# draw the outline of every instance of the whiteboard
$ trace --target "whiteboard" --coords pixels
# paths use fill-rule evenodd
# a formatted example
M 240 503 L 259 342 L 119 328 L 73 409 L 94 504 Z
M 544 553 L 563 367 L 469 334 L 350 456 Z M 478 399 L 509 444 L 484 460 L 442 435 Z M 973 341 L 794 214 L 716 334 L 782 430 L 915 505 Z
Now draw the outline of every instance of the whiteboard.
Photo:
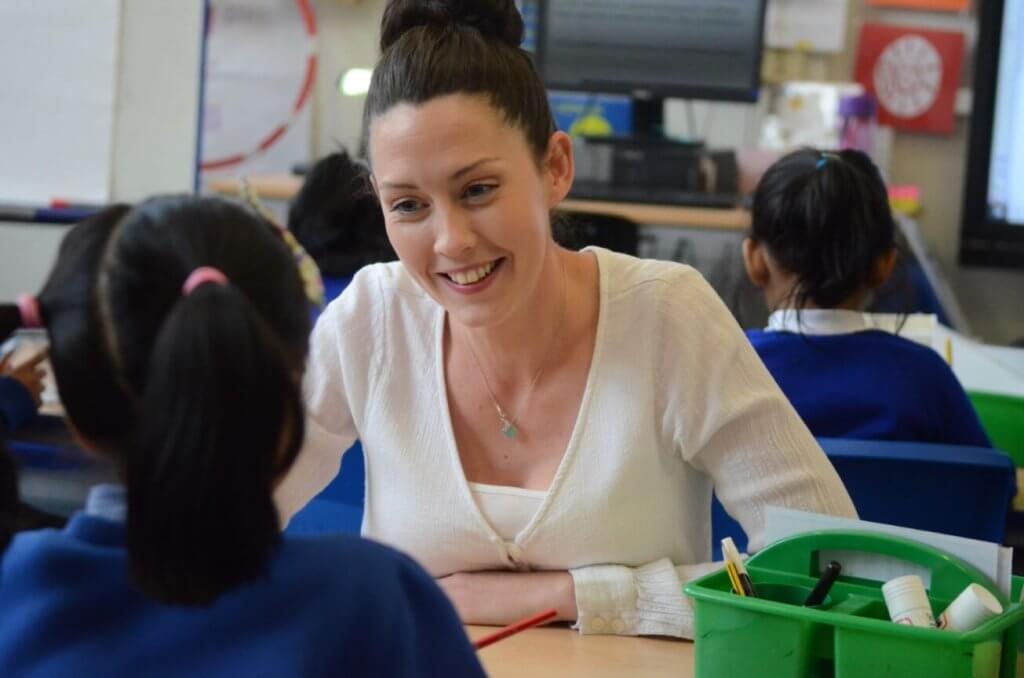
M 85 203 L 104 203 L 110 200 L 122 0 L 3 0 L 0 4 L 0 126 L 0 202 L 45 205 L 56 199 Z

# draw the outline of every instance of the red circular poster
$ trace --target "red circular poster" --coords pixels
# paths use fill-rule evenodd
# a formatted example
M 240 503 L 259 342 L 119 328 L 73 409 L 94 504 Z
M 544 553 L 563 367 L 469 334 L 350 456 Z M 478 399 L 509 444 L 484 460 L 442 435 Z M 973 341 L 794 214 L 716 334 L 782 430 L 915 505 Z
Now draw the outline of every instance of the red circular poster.
M 855 77 L 879 102 L 879 123 L 905 130 L 949 134 L 954 130 L 954 107 L 964 51 L 964 39 L 962 33 L 919 29 L 866 23 L 861 30 Z

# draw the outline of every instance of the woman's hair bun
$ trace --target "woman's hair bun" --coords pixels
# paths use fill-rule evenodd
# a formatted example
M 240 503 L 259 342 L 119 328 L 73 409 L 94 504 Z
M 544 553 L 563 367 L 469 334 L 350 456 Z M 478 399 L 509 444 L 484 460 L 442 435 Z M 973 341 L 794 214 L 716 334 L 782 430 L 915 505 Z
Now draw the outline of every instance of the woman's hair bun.
M 496 39 L 518 49 L 524 39 L 524 27 L 522 18 L 513 0 L 389 0 L 383 15 L 381 33 L 381 52 L 385 51 L 408 31 L 421 26 L 439 26 L 443 27 L 459 25 L 474 28 L 486 39 Z

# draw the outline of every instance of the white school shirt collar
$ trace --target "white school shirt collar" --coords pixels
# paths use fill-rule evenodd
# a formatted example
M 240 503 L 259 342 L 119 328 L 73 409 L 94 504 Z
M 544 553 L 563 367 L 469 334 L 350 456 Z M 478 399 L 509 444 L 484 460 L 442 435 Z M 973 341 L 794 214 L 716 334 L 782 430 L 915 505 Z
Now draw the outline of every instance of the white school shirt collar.
M 832 335 L 845 334 L 875 329 L 880 329 L 878 319 L 872 314 L 848 310 L 828 309 L 804 309 L 798 313 L 795 309 L 781 309 L 770 314 L 766 332 L 790 332 L 808 335 Z
M 126 521 L 126 488 L 119 484 L 103 483 L 92 487 L 87 496 L 84 512 L 87 516 L 102 518 L 109 521 L 122 523 Z

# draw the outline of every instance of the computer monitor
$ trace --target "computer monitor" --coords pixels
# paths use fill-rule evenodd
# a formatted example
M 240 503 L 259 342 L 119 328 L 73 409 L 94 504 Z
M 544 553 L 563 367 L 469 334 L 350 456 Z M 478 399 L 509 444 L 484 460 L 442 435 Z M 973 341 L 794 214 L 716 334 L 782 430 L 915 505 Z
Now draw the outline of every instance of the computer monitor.
M 1024 117 L 1020 116 L 1024 108 L 1024 0 L 993 0 L 981 4 L 980 30 L 976 62 L 974 108 L 972 117 L 960 249 L 961 264 L 1024 268 Z
M 698 99 L 754 102 L 758 98 L 766 0 L 538 0 L 537 63 L 549 89 L 630 95 L 634 100 L 634 127 L 639 136 L 660 135 L 664 98 Z

